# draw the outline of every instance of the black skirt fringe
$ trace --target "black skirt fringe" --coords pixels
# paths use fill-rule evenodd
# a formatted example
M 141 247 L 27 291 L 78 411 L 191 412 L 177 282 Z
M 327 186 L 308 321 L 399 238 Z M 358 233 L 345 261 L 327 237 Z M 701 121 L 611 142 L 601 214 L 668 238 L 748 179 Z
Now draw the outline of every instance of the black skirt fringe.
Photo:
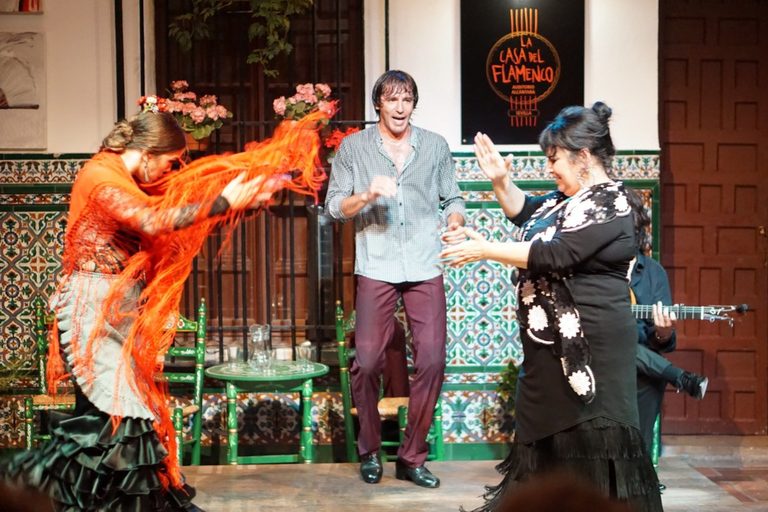
M 496 468 L 504 477 L 499 485 L 486 487 L 485 504 L 471 512 L 500 512 L 508 495 L 520 484 L 537 475 L 553 472 L 568 473 L 588 482 L 609 498 L 629 504 L 636 512 L 663 512 L 657 476 L 638 429 L 604 418 L 596 418 L 544 439 L 528 444 L 513 442 L 509 456 Z
M 0 477 L 10 484 L 23 486 L 49 495 L 58 511 L 99 511 L 122 512 L 155 511 L 182 511 L 189 508 L 196 491 L 185 484 L 183 488 L 163 490 L 158 473 L 165 470 L 162 461 L 167 454 L 149 420 L 130 418 L 123 418 L 114 434 L 109 416 L 92 406 L 84 412 L 78 412 L 74 417 L 60 414 L 51 420 L 52 438 L 37 449 L 20 453 L 0 464 Z

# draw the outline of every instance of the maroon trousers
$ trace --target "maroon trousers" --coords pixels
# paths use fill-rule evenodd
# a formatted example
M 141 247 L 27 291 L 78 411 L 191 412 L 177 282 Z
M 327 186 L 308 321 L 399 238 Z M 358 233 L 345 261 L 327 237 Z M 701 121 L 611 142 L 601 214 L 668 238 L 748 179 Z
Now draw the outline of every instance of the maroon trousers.
M 388 283 L 358 276 L 356 311 L 356 356 L 350 370 L 353 394 L 360 422 L 359 453 L 363 455 L 381 450 L 381 420 L 377 409 L 380 387 L 380 378 L 385 362 L 387 345 L 392 340 L 395 327 L 393 317 L 399 294 L 402 294 L 403 302 L 413 336 L 414 377 L 411 382 L 408 412 L 408 422 L 403 443 L 398 450 L 398 458 L 409 467 L 418 467 L 424 464 L 428 453 L 426 438 L 443 381 L 446 355 L 446 299 L 442 275 L 423 282 Z
M 387 347 L 385 353 L 385 364 L 382 381 L 384 397 L 408 397 L 410 393 L 409 372 L 408 374 L 407 359 L 406 332 L 402 325 L 396 317 L 393 317 L 394 334 Z

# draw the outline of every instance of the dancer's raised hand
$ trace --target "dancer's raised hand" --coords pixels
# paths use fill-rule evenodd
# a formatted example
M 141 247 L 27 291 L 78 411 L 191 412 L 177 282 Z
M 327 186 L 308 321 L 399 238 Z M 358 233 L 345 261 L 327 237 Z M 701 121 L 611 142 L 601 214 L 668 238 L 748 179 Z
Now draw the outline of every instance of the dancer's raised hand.
M 493 182 L 503 179 L 507 175 L 512 158 L 510 154 L 505 161 L 488 135 L 478 132 L 474 139 L 474 151 L 477 158 L 477 163 L 487 178 Z

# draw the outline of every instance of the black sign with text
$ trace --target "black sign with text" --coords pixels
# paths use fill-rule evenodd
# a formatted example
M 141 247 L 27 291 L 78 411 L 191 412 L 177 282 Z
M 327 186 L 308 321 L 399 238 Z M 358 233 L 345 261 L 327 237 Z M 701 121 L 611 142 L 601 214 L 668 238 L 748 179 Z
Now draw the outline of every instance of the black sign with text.
M 582 105 L 584 100 L 584 32 L 585 13 L 584 0 L 461 0 L 462 143 L 471 145 L 475 134 L 479 131 L 486 133 L 498 144 L 535 144 L 541 131 L 564 106 Z

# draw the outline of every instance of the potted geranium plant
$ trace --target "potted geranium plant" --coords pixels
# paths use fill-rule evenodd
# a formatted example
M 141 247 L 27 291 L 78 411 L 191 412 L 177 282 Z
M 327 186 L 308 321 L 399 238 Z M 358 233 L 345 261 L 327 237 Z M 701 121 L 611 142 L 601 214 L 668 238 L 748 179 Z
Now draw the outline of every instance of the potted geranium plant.
M 295 95 L 289 97 L 281 96 L 273 101 L 273 109 L 277 119 L 296 121 L 315 111 L 322 111 L 331 115 L 335 114 L 337 101 L 330 99 L 332 90 L 327 84 L 321 83 L 316 84 L 306 83 L 297 86 Z M 327 127 L 321 132 L 321 136 L 324 140 L 324 146 L 329 149 L 325 157 L 327 162 L 331 162 L 343 138 L 352 133 L 359 131 L 358 127 L 349 127 L 343 131 L 337 128 L 332 130 Z
M 196 93 L 188 90 L 189 84 L 184 80 L 179 80 L 171 83 L 171 96 L 168 102 L 168 111 L 174 115 L 184 131 L 188 133 L 192 138 L 198 141 L 209 137 L 214 130 L 221 128 L 224 119 L 231 118 L 233 114 L 223 106 L 218 104 L 216 95 L 205 95 L 198 98 Z
M 234 115 L 223 106 L 218 104 L 216 95 L 205 95 L 198 98 L 196 93 L 188 91 L 189 83 L 184 80 L 171 82 L 171 97 L 167 99 L 153 95 L 140 97 L 138 103 L 144 110 L 167 111 L 173 114 L 183 130 L 187 133 L 188 147 L 194 150 L 203 150 L 207 145 L 200 142 L 208 138 L 213 131 L 222 127 L 224 119 L 230 118 Z
M 317 84 L 306 83 L 296 86 L 296 94 L 286 99 L 285 96 L 281 96 L 273 101 L 273 107 L 276 118 L 296 121 L 317 110 L 333 115 L 336 109 L 336 102 L 330 100 L 331 88 L 326 84 L 321 83 Z

